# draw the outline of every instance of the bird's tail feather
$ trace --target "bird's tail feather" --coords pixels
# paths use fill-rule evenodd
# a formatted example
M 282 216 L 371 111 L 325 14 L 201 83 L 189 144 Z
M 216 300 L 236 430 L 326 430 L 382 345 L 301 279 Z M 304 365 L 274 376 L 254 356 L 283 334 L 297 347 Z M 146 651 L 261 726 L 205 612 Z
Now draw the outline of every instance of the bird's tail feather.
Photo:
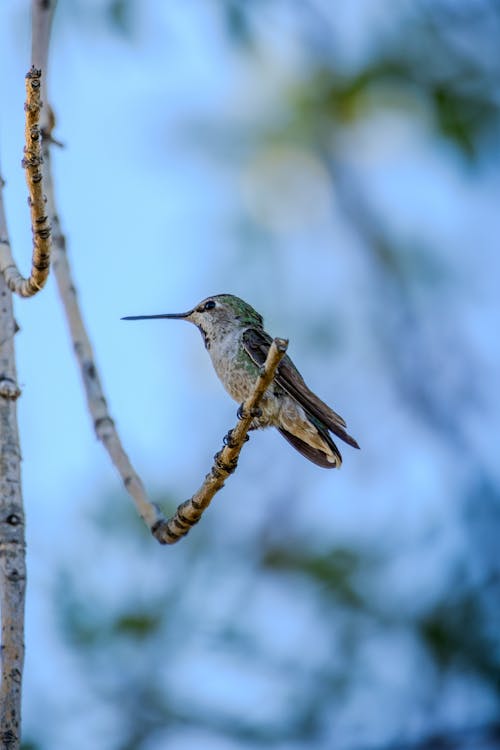
M 328 423 L 326 426 L 338 437 L 348 444 L 355 448 L 359 449 L 359 446 L 357 442 L 352 436 L 347 433 L 347 431 L 337 424 L 332 423 Z
M 326 468 L 335 468 L 340 467 L 342 460 L 341 455 L 337 447 L 328 434 L 321 431 L 321 437 L 324 439 L 334 456 L 335 461 L 329 460 L 327 453 L 310 445 L 293 434 L 282 428 L 277 428 L 280 433 L 297 451 L 312 462 L 321 467 Z

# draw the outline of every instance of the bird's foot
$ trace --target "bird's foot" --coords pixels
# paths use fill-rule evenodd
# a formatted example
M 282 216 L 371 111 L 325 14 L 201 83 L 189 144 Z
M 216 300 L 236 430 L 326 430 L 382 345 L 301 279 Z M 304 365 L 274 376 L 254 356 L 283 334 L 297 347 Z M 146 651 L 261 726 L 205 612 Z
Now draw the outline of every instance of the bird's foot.
M 244 402 L 240 404 L 240 405 L 237 411 L 237 416 L 239 420 L 247 419 L 247 415 L 244 407 Z M 253 418 L 260 418 L 262 415 L 262 408 L 256 407 L 251 410 L 250 415 Z
M 223 441 L 224 445 L 230 448 L 235 448 L 237 444 L 233 441 L 233 436 L 234 430 L 232 429 L 228 431 L 228 432 L 223 439 Z M 247 442 L 250 438 L 249 435 L 246 435 L 243 442 Z

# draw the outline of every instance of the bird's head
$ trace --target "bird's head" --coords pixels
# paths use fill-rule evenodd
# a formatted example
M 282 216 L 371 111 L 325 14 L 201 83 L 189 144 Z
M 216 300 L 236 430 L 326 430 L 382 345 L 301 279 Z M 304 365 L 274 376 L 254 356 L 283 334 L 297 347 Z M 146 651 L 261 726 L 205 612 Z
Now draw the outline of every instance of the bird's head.
M 198 327 L 202 334 L 206 347 L 210 349 L 210 343 L 215 340 L 238 328 L 247 328 L 251 326 L 262 328 L 263 324 L 262 317 L 250 305 L 240 298 L 230 294 L 219 294 L 208 297 L 200 302 L 192 309 L 183 313 L 171 313 L 152 315 L 128 316 L 122 320 L 163 319 L 176 319 L 185 320 L 194 324 Z

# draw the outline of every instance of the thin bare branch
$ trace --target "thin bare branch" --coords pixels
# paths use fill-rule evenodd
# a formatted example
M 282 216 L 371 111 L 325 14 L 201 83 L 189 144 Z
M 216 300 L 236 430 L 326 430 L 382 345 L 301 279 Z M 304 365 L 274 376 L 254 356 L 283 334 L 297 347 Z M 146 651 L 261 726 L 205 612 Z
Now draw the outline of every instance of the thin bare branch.
M 24 514 L 21 490 L 20 464 L 21 458 L 17 420 L 16 401 L 20 394 L 16 373 L 14 343 L 14 336 L 17 329 L 13 314 L 12 295 L 0 273 L 0 562 L 1 664 L 2 677 L 0 691 L 0 749 L 5 750 L 17 750 L 20 745 L 21 707 L 21 695 L 24 653 L 24 610 L 26 577 L 25 556 Z M 9 240 L 3 203 L 3 182 L 0 175 L 0 237 Z
M 61 231 L 54 203 L 54 193 L 50 165 L 50 157 L 48 151 L 44 156 L 45 161 L 48 208 L 54 230 L 54 247 L 53 270 L 66 316 L 75 353 L 80 369 L 89 410 L 97 437 L 103 444 L 122 479 L 136 506 L 138 512 L 151 530 L 163 517 L 157 506 L 149 501 L 142 483 L 123 447 L 114 422 L 109 412 L 91 344 L 83 320 L 67 256 L 65 238 Z
M 217 454 L 215 463 L 202 486 L 194 496 L 180 506 L 172 518 L 167 520 L 157 506 L 149 500 L 142 483 L 123 447 L 114 422 L 109 413 L 92 348 L 82 317 L 67 255 L 65 238 L 61 230 L 56 208 L 51 166 L 50 144 L 54 141 L 51 137 L 43 139 L 43 174 L 48 213 L 53 229 L 53 270 L 68 323 L 76 357 L 79 364 L 88 406 L 98 439 L 102 442 L 134 502 L 139 514 L 160 543 L 171 544 L 179 540 L 199 518 L 235 467 L 241 449 L 260 399 L 271 381 L 278 365 L 287 348 L 287 342 L 277 338 L 272 346 L 262 372 L 258 378 L 252 395 L 246 400 L 240 423 L 227 437 L 225 447 Z M 50 36 L 50 25 L 47 20 L 52 14 L 43 0 L 33 0 L 33 29 L 43 29 L 36 45 L 37 60 L 47 61 L 47 47 Z
M 167 521 L 158 506 L 149 500 L 143 485 L 124 449 L 112 418 L 109 413 L 91 345 L 81 314 L 67 256 L 65 238 L 61 231 L 55 207 L 48 146 L 45 146 L 44 165 L 48 207 L 54 230 L 54 249 L 53 270 L 66 315 L 75 352 L 80 368 L 88 405 L 97 437 L 103 444 L 111 458 L 136 506 L 137 511 L 158 541 L 163 544 L 173 544 L 183 537 L 199 519 L 227 478 L 234 470 L 243 444 L 261 398 L 274 376 L 277 367 L 287 348 L 288 342 L 283 339 L 275 339 L 252 393 L 243 406 L 241 418 L 235 429 L 228 434 L 224 448 L 216 455 L 214 465 L 199 490 L 187 501 L 180 505 L 173 517 Z
M 6 233 L 0 231 L 0 269 L 10 290 L 23 297 L 33 296 L 43 288 L 48 277 L 50 266 L 51 242 L 51 229 L 45 206 L 41 168 L 42 160 L 42 151 L 41 147 L 42 135 L 49 140 L 54 121 L 52 112 L 47 102 L 47 69 L 51 26 L 56 0 L 33 0 L 32 15 L 32 66 L 26 77 L 26 87 L 27 97 L 25 105 L 25 143 L 23 165 L 26 171 L 33 238 L 32 267 L 28 278 L 23 277 L 14 260 L 9 239 Z
M 90 341 L 80 309 L 66 251 L 66 242 L 60 226 L 56 208 L 54 186 L 52 176 L 50 146 L 52 139 L 49 134 L 55 119 L 51 115 L 44 129 L 44 135 L 48 132 L 49 137 L 44 137 L 42 146 L 43 152 L 43 178 L 46 195 L 47 212 L 53 228 L 53 269 L 62 303 L 66 316 L 74 349 L 80 369 L 89 410 L 98 439 L 102 442 L 111 458 L 135 504 L 138 512 L 150 529 L 154 527 L 164 518 L 157 506 L 149 501 L 142 483 L 122 445 L 113 420 L 109 412 Z M 33 41 L 32 58 L 47 66 L 51 22 L 55 3 L 48 0 L 33 0 L 32 7 Z
M 49 274 L 51 245 L 51 230 L 46 210 L 41 171 L 42 159 L 40 121 L 41 103 L 41 70 L 33 66 L 26 76 L 25 131 L 25 142 L 23 164 L 25 170 L 29 194 L 28 201 L 30 209 L 33 238 L 32 267 L 29 278 L 22 277 L 13 258 L 9 240 L 5 232 L 0 232 L 0 269 L 10 290 L 23 297 L 31 297 L 41 290 L 45 284 Z
M 235 428 L 229 432 L 224 441 L 224 448 L 215 455 L 212 468 L 199 489 L 191 498 L 180 505 L 174 515 L 167 521 L 160 521 L 153 530 L 154 535 L 161 543 L 172 544 L 187 534 L 191 527 L 199 521 L 203 512 L 209 505 L 214 496 L 223 486 L 227 478 L 236 468 L 240 453 L 253 419 L 258 416 L 260 400 L 273 379 L 277 368 L 287 349 L 288 341 L 284 339 L 276 338 L 271 345 L 267 358 L 256 381 L 252 392 L 239 410 L 239 421 Z
M 0 332 L 0 588 L 1 644 L 0 727 L 0 749 L 5 750 L 18 750 L 21 742 L 21 705 L 24 656 L 24 620 L 26 577 L 25 548 L 25 525 L 21 486 L 21 454 L 17 421 L 16 401 L 20 394 L 16 373 L 14 339 L 17 327 L 14 317 L 11 290 L 23 296 L 31 296 L 42 288 L 47 278 L 50 261 L 50 230 L 45 210 L 41 178 L 41 136 L 39 124 L 41 106 L 41 65 L 33 66 L 26 77 L 27 100 L 26 104 L 25 149 L 24 165 L 26 169 L 33 236 L 33 257 L 30 277 L 25 279 L 20 275 L 12 257 L 3 201 L 3 181 L 0 174 L 0 271 Z

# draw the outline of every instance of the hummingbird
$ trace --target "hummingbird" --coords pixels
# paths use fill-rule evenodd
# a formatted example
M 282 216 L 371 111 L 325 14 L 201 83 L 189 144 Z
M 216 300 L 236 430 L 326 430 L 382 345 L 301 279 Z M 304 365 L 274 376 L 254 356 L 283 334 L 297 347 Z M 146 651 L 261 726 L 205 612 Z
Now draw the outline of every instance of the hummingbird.
M 245 301 L 231 294 L 218 294 L 206 298 L 188 312 L 151 315 L 127 316 L 122 320 L 165 319 L 179 319 L 193 323 L 199 329 L 217 375 L 230 396 L 238 402 L 243 402 L 251 393 L 261 367 L 265 361 L 273 338 L 264 330 L 262 316 Z M 340 467 L 342 459 L 339 449 L 331 437 L 330 432 L 355 448 L 359 448 L 357 442 L 347 433 L 345 420 L 310 390 L 289 356 L 285 355 L 278 366 L 274 379 L 262 398 L 260 405 L 260 415 L 252 420 L 250 430 L 274 426 L 285 439 L 302 455 L 319 466 L 326 468 Z

